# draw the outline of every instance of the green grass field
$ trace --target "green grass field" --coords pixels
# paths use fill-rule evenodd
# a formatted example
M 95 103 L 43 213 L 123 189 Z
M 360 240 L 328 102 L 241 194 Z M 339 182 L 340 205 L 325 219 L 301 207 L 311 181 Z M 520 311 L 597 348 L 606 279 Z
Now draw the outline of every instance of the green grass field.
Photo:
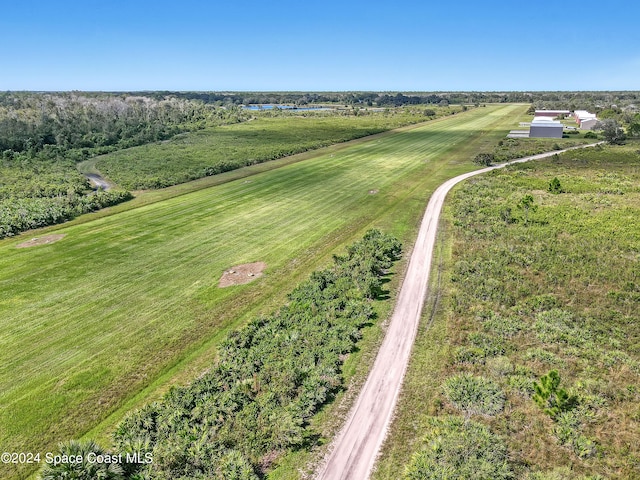
M 266 161 L 378 133 L 402 126 L 422 122 L 427 119 L 420 108 L 400 108 L 382 112 L 363 113 L 357 116 L 332 112 L 307 113 L 283 112 L 276 114 L 269 112 L 255 113 L 256 118 L 242 123 L 208 128 L 197 132 L 179 135 L 170 140 L 122 150 L 84 162 L 80 167 L 88 171 L 97 169 L 121 187 L 128 189 L 159 188 L 177 184 L 241 167 Z M 438 117 L 461 111 L 459 107 L 440 107 L 432 109 Z
M 640 478 L 639 422 L 640 362 L 638 314 L 639 284 L 640 144 L 630 142 L 627 146 L 586 149 L 562 154 L 560 158 L 526 163 L 471 179 L 456 187 L 446 205 L 434 286 L 440 270 L 442 292 L 433 316 L 435 298 L 431 298 L 415 345 L 396 417 L 373 479 L 399 479 L 415 453 L 427 447 L 422 440 L 432 418 L 462 414 L 443 394 L 445 381 L 463 371 L 495 382 L 506 396 L 505 409 L 494 415 L 473 415 L 471 420 L 483 423 L 507 445 L 513 478 L 532 480 L 613 478 L 618 479 Z M 554 418 L 542 410 L 533 399 L 533 383 L 554 369 L 559 372 L 562 386 L 577 402 Z M 538 209 L 527 214 L 516 206 L 529 193 Z M 563 193 L 554 194 L 547 188 L 554 177 L 558 178 Z
M 229 331 L 259 313 L 269 311 L 282 302 L 284 293 L 339 248 L 375 225 L 410 243 L 431 190 L 447 178 L 475 168 L 470 161 L 477 150 L 495 143 L 506 133 L 510 119 L 526 107 L 511 105 L 481 108 L 340 149 L 333 149 L 304 161 L 146 205 L 142 199 L 114 208 L 117 213 L 101 212 L 61 226 L 0 241 L 0 443 L 6 451 L 44 452 L 53 449 L 57 442 L 85 434 L 102 435 L 129 409 L 159 395 L 170 384 L 195 378 L 215 357 L 216 345 Z M 264 277 L 248 285 L 222 289 L 216 286 L 223 271 L 233 265 L 261 260 L 268 264 Z M 60 242 L 17 250 L 17 243 L 52 232 L 67 235 Z M 2 465 L 2 477 L 16 477 L 16 469 Z

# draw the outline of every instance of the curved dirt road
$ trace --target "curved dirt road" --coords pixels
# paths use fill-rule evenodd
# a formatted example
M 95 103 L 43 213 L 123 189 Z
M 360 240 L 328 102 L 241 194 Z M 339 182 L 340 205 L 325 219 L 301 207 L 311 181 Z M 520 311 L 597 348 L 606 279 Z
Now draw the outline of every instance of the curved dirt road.
M 331 451 L 319 469 L 317 480 L 364 480 L 369 477 L 390 423 L 408 363 L 427 292 L 433 250 L 435 242 L 440 212 L 447 194 L 454 185 L 470 177 L 512 164 L 544 158 L 583 146 L 523 158 L 499 165 L 485 168 L 454 177 L 438 187 L 430 198 L 409 263 L 408 267 L 387 332 L 370 373 L 341 431 L 331 446 Z
M 101 188 L 106 191 L 110 189 L 113 186 L 100 175 L 95 173 L 84 173 L 85 177 L 97 188 Z

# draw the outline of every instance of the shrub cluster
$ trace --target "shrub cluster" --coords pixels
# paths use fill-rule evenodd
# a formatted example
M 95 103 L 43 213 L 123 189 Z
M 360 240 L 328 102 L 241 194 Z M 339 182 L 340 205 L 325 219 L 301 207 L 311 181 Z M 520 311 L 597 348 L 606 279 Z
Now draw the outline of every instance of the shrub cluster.
M 472 415 L 480 415 L 491 416 L 495 415 L 503 410 L 506 396 L 498 384 L 487 378 L 474 376 L 470 374 L 460 374 L 449 378 L 445 382 L 444 387 L 444 394 L 454 407 L 464 412 L 467 419 Z
M 451 416 L 447 417 L 430 417 L 429 422 L 429 428 L 424 438 L 425 447 L 414 455 L 404 474 L 404 480 L 433 480 L 456 479 L 494 480 L 507 480 L 515 477 L 509 461 L 507 448 L 501 438 L 492 433 L 487 426 L 471 421 L 466 421 L 459 417 Z
M 118 190 L 92 192 L 87 195 L 80 195 L 70 194 L 65 196 L 50 198 L 25 198 L 0 201 L 0 238 L 12 236 L 24 231 L 64 222 L 79 215 L 117 204 L 133 198 L 130 192 Z
M 34 157 L 28 155 L 11 152 L 4 152 L 0 158 L 0 238 L 15 235 L 23 231 L 63 222 L 81 214 L 93 211 L 131 199 L 132 195 L 128 192 L 116 190 L 94 192 L 86 178 L 76 170 L 75 166 L 71 160 L 58 157 L 49 157 L 44 152 Z

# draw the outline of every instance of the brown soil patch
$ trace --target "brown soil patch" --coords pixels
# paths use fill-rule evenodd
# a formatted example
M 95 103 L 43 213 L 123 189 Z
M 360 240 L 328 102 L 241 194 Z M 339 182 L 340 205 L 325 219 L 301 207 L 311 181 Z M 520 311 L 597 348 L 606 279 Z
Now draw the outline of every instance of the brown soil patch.
M 58 241 L 65 237 L 65 234 L 53 234 L 40 237 L 36 237 L 29 240 L 25 242 L 21 243 L 16 246 L 18 248 L 26 248 L 41 245 L 53 243 Z
M 222 288 L 235 285 L 246 284 L 256 279 L 261 276 L 263 271 L 266 267 L 265 262 L 256 262 L 235 266 L 230 268 L 223 273 L 218 286 Z

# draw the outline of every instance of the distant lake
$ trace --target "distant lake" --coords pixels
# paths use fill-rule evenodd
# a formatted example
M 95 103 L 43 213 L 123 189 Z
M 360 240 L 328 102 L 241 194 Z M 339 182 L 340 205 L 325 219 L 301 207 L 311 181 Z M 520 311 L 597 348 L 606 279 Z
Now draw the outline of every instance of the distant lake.
M 330 108 L 324 107 L 300 107 L 289 105 L 281 105 L 266 104 L 262 105 L 247 105 L 242 107 L 243 109 L 252 110 L 270 110 L 276 108 L 276 107 L 283 110 L 296 110 L 300 111 L 323 110 L 330 110 Z

